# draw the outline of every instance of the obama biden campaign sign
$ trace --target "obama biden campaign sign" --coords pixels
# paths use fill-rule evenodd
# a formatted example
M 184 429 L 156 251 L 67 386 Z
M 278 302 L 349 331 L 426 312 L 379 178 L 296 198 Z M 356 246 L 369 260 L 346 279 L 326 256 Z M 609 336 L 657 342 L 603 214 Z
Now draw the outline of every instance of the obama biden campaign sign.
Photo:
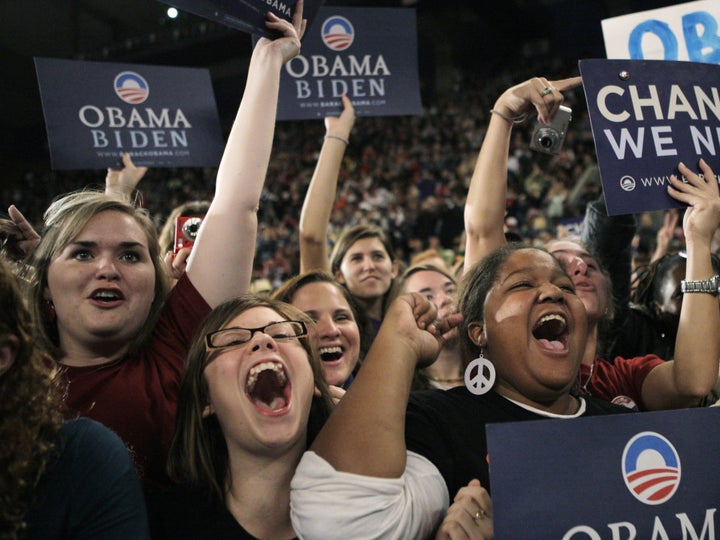
M 49 143 L 51 160 L 54 169 L 85 169 L 121 167 L 121 155 L 127 151 L 136 166 L 163 167 L 218 166 L 224 145 L 209 73 L 206 69 L 80 61 L 36 57 L 35 62 Z

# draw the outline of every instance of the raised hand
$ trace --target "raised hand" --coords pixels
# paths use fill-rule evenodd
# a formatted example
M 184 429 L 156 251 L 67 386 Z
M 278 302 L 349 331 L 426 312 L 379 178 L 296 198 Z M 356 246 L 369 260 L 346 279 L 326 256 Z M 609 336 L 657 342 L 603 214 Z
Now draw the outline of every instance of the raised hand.
M 546 123 L 550 122 L 563 102 L 563 92 L 577 87 L 582 84 L 582 78 L 578 76 L 554 81 L 550 81 L 543 77 L 535 77 L 508 89 L 499 97 L 494 106 L 494 110 L 510 118 L 516 118 L 534 111 L 537 112 L 539 122 Z
M 335 136 L 344 138 L 345 140 L 349 140 L 350 133 L 355 121 L 355 111 L 350 99 L 345 92 L 342 96 L 343 110 L 339 117 L 329 116 L 325 118 L 326 136 Z
M 683 223 L 683 228 L 687 242 L 701 241 L 710 245 L 713 236 L 720 223 L 720 197 L 717 179 L 709 165 L 702 158 L 699 163 L 703 176 L 695 173 L 681 162 L 678 167 L 679 172 L 684 176 L 686 183 L 673 174 L 670 179 L 671 184 L 668 188 L 669 195 L 675 199 L 689 205 L 685 212 Z
M 266 38 L 262 38 L 257 42 L 256 47 L 281 54 L 282 62 L 286 62 L 299 54 L 301 46 L 301 40 L 304 34 L 306 28 L 307 20 L 302 18 L 303 12 L 303 0 L 298 0 L 292 20 L 292 22 L 287 21 L 270 12 L 267 15 L 266 26 L 283 34 L 283 37 L 272 40 Z
M 8 215 L 17 228 L 17 235 L 14 235 L 14 239 L 12 243 L 14 251 L 10 255 L 19 259 L 28 256 L 35 248 L 40 241 L 40 236 L 29 222 L 20 211 L 12 204 L 8 209 Z
M 437 311 L 434 305 L 419 293 L 410 293 L 399 296 L 390 307 L 384 318 L 383 326 L 388 326 L 397 337 L 406 339 L 409 346 L 414 350 L 417 360 L 417 365 L 423 367 L 430 364 L 436 359 L 438 352 L 462 320 L 462 315 L 458 313 L 451 314 L 442 319 L 437 319 Z
M 129 154 L 124 152 L 122 156 L 123 169 L 116 169 L 108 168 L 105 184 L 105 192 L 108 194 L 115 194 L 130 197 L 139 182 L 147 172 L 148 168 L 135 166 Z

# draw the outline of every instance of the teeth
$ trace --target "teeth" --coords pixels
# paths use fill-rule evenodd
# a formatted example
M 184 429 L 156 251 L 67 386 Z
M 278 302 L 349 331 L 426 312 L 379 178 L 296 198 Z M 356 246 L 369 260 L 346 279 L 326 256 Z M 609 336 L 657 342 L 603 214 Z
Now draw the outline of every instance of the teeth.
M 556 320 L 561 322 L 565 327 L 567 323 L 564 316 L 557 314 L 550 314 L 541 318 L 535 326 L 536 328 L 545 323 L 551 321 Z
M 115 299 L 119 296 L 115 293 L 106 291 L 102 291 L 97 293 L 93 296 L 96 298 L 103 299 Z
M 271 370 L 276 373 L 279 383 L 283 386 L 287 381 L 286 376 L 281 364 L 273 362 L 264 362 L 255 366 L 250 370 L 246 385 L 248 392 L 251 392 L 257 380 L 260 373 L 266 370 Z
M 342 354 L 342 348 L 339 346 L 334 346 L 332 347 L 323 347 L 319 349 L 320 354 Z

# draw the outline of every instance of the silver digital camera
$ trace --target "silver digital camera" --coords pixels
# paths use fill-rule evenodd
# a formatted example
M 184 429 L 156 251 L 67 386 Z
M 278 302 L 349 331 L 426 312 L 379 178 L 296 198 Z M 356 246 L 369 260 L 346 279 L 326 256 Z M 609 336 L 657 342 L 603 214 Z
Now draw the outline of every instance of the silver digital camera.
M 532 150 L 555 155 L 559 153 L 562 147 L 569 123 L 572 117 L 572 110 L 565 106 L 561 106 L 550 124 L 545 124 L 537 122 L 532 134 L 530 145 Z

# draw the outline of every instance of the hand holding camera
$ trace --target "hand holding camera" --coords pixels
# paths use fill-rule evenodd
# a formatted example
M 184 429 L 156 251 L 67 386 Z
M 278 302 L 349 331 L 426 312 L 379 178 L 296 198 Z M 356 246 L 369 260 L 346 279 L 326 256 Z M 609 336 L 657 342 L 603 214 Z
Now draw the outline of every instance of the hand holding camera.
M 533 132 L 529 147 L 533 150 L 554 155 L 559 154 L 572 116 L 572 110 L 565 106 L 560 106 L 551 123 L 547 125 L 537 122 Z
M 180 249 L 186 248 L 190 248 L 193 246 L 203 219 L 203 216 L 179 216 L 176 220 L 174 248 L 174 253 L 177 254 Z
M 506 90 L 497 101 L 493 110 L 497 114 L 511 123 L 516 119 L 533 112 L 537 113 L 538 122 L 533 133 L 530 148 L 544 153 L 555 154 L 560 152 L 571 117 L 571 110 L 567 107 L 563 107 L 563 92 L 574 88 L 582 84 L 582 77 L 576 77 L 554 81 L 549 81 L 542 77 L 535 77 Z

